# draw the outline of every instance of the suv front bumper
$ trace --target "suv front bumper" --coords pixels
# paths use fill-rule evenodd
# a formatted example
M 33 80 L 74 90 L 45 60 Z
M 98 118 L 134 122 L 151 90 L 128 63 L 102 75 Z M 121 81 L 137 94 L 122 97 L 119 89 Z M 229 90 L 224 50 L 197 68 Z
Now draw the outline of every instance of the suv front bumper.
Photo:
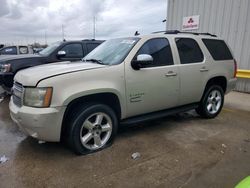
M 47 141 L 52 142 L 56 142 L 60 141 L 61 129 L 62 125 L 63 117 L 66 107 L 36 108 L 24 106 L 20 107 L 17 106 L 13 103 L 12 96 L 9 104 L 10 112 L 10 114 L 12 119 L 19 127 L 23 132 L 39 140 Z

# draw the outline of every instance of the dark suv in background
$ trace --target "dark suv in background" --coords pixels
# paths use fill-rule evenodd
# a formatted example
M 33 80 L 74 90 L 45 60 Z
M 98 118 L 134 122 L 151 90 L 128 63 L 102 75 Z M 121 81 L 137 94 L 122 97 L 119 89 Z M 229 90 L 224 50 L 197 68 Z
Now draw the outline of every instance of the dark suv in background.
M 13 85 L 13 79 L 17 71 L 27 68 L 39 65 L 56 62 L 65 61 L 76 61 L 81 59 L 99 45 L 104 41 L 100 40 L 81 40 L 79 41 L 63 41 L 54 43 L 37 54 L 18 55 L 12 56 L 14 55 L 6 56 L 0 56 L 0 96 L 4 92 L 10 92 L 11 88 Z

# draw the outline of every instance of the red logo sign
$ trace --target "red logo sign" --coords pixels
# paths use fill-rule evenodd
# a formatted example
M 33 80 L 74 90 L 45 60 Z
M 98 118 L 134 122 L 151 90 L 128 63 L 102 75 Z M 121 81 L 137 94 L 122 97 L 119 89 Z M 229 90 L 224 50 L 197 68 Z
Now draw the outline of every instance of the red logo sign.
M 194 23 L 194 21 L 191 17 L 188 22 L 190 24 Z
M 199 15 L 193 15 L 195 16 L 191 16 L 183 17 L 183 21 L 182 30 L 191 30 L 198 29 L 199 27 Z

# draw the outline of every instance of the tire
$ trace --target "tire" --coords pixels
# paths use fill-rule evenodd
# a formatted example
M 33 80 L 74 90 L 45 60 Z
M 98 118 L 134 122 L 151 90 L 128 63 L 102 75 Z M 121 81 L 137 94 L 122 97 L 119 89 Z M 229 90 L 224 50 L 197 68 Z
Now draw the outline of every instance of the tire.
M 223 106 L 224 102 L 224 92 L 222 88 L 220 86 L 216 85 L 212 85 L 207 89 L 206 90 L 204 95 L 200 103 L 198 109 L 197 107 L 196 111 L 201 117 L 209 119 L 214 118 L 219 114 Z
M 117 117 L 114 111 L 107 105 L 101 104 L 91 103 L 93 104 L 87 104 L 82 107 L 78 108 L 78 112 L 71 117 L 68 126 L 69 126 L 68 131 L 67 142 L 70 147 L 76 154 L 81 155 L 87 154 L 99 151 L 111 145 L 117 133 L 118 123 Z

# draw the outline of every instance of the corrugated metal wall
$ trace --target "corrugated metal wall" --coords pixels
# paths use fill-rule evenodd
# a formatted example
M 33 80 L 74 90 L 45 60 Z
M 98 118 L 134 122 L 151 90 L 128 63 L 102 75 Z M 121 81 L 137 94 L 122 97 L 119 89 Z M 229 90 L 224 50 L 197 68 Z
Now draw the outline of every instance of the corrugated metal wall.
M 207 32 L 215 34 L 224 39 L 229 45 L 233 51 L 235 57 L 238 63 L 238 68 L 243 69 L 250 69 L 250 0 L 168 0 L 167 21 L 167 29 L 169 30 L 176 29 L 181 30 L 183 17 L 195 15 L 200 15 L 200 23 L 199 30 L 195 30 L 198 32 Z M 246 92 L 250 92 L 250 80 L 239 79 L 237 85 L 236 90 Z

